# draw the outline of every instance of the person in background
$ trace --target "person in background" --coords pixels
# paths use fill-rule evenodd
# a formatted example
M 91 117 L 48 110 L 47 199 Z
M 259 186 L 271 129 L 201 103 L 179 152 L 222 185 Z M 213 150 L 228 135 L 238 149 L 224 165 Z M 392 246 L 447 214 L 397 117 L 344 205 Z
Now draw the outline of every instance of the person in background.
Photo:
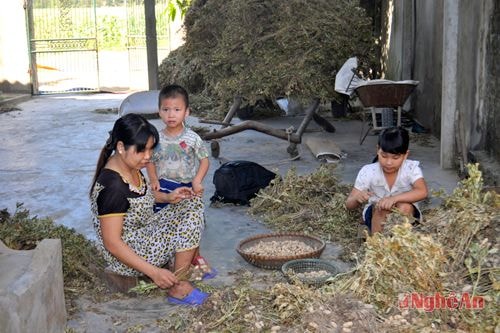
M 354 209 L 364 204 L 363 215 L 363 220 L 371 233 L 380 232 L 387 215 L 395 209 L 408 216 L 412 216 L 416 219 L 421 219 L 422 215 L 418 207 L 418 202 L 426 198 L 428 194 L 427 186 L 418 161 L 407 159 L 409 152 L 409 135 L 406 129 L 399 127 L 392 127 L 383 130 L 379 135 L 376 161 L 362 167 L 357 176 L 354 186 L 345 202 L 347 209 Z
M 192 189 L 187 187 L 180 187 L 169 193 L 152 191 L 141 171 L 149 162 L 154 148 L 159 143 L 159 136 L 156 128 L 140 115 L 134 114 L 127 114 L 116 121 L 108 139 L 101 151 L 90 190 L 91 208 L 98 246 L 103 254 L 107 265 L 106 269 L 123 276 L 148 276 L 159 288 L 168 289 L 168 301 L 175 304 L 194 305 L 201 305 L 208 296 L 189 282 L 181 279 L 182 274 L 188 270 L 198 250 L 204 222 L 203 217 L 203 206 L 190 200 L 195 195 Z M 155 201 L 171 204 L 158 213 L 154 213 L 153 206 Z M 174 271 L 165 268 L 172 258 L 174 262 Z

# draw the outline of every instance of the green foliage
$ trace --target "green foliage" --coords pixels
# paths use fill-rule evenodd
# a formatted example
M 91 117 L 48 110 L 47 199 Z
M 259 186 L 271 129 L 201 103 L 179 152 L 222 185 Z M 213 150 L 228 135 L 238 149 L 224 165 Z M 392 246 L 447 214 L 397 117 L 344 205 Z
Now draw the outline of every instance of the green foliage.
M 96 18 L 94 23 L 94 11 L 92 7 L 80 8 L 69 8 L 65 9 L 64 18 L 61 17 L 61 12 L 56 8 L 35 8 L 34 13 L 35 38 L 40 39 L 75 38 L 97 38 L 100 50 L 111 50 L 124 49 L 128 46 L 133 47 L 141 47 L 145 46 L 145 14 L 142 5 L 129 6 L 127 11 L 125 7 L 109 7 L 97 8 L 95 13 Z M 156 12 L 158 37 L 160 46 L 164 46 L 167 35 L 169 23 L 168 18 L 163 8 L 157 7 Z M 127 41 L 127 34 L 129 37 Z
M 103 16 L 98 27 L 98 33 L 99 49 L 114 49 L 123 47 L 124 43 L 124 35 L 126 31 L 125 22 L 117 16 L 108 15 L 110 16 Z
M 185 17 L 186 43 L 174 54 L 165 59 L 160 68 L 160 84 L 175 82 L 187 85 L 192 77 L 197 77 L 200 82 L 193 93 L 202 92 L 217 99 L 222 107 L 226 109 L 236 95 L 241 95 L 252 104 L 259 99 L 274 99 L 279 96 L 290 96 L 301 98 L 319 97 L 325 100 L 335 99 L 337 95 L 334 90 L 335 73 L 350 56 L 358 56 L 364 72 L 377 67 L 377 47 L 373 38 L 371 21 L 357 1 L 347 0 L 333 1 L 323 0 L 309 1 L 301 0 L 279 1 L 253 0 L 207 1 L 198 0 L 193 2 Z
M 185 15 L 191 3 L 191 0 L 169 0 L 166 7 L 165 12 L 166 13 L 169 20 L 171 22 L 175 21 L 177 14 L 177 10 L 178 12 L 179 10 L 181 19 L 184 18 Z
M 62 262 L 65 287 L 76 291 L 81 288 L 94 288 L 100 284 L 96 276 L 96 271 L 103 271 L 104 267 L 104 260 L 97 250 L 93 243 L 74 230 L 61 225 L 55 225 L 51 219 L 31 216 L 28 210 L 24 208 L 22 204 L 18 204 L 16 210 L 12 216 L 6 209 L 0 210 L 0 239 L 4 242 L 7 247 L 17 250 L 30 250 L 36 247 L 38 243 L 44 239 L 60 239 L 62 244 Z

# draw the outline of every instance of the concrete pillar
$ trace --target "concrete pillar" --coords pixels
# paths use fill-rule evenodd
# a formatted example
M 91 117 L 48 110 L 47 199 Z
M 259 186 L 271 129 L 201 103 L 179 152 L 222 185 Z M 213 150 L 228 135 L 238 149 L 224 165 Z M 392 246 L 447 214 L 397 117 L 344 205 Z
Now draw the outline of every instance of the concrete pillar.
M 459 9 L 460 1 L 454 0 L 444 0 L 443 23 L 443 50 L 442 73 L 442 92 L 441 115 L 440 162 L 441 168 L 450 169 L 455 167 L 455 125 L 457 118 L 457 87 L 458 83 L 457 79 L 458 73 L 458 40 L 459 18 Z
M 413 79 L 414 53 L 415 42 L 414 19 L 414 0 L 405 0 L 401 2 L 402 10 L 402 18 L 401 22 L 402 26 L 402 42 L 401 59 L 402 65 L 399 80 L 404 80 Z
M 24 251 L 18 251 L 7 248 L 0 240 L 0 331 L 12 333 L 37 332 L 57 333 L 64 332 L 66 325 L 66 314 L 63 285 L 62 264 L 62 248 L 60 239 L 43 239 L 34 250 Z

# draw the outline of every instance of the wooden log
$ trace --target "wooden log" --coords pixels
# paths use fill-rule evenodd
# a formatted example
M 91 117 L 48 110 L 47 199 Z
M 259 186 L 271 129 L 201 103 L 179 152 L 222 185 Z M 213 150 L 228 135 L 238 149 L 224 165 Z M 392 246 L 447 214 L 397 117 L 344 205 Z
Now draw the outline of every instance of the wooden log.
M 300 138 L 307 127 L 317 109 L 319 105 L 320 101 L 317 97 L 312 102 L 311 104 L 306 111 L 306 115 L 303 120 L 298 129 L 296 133 Z
M 234 115 L 239 108 L 241 104 L 242 100 L 241 96 L 235 96 L 234 99 L 233 105 L 231 107 L 229 111 L 224 118 L 222 128 L 226 128 L 231 122 L 231 121 L 234 116 Z
M 220 130 L 206 133 L 201 136 L 203 140 L 210 140 L 220 138 L 240 132 L 246 130 L 253 130 L 257 131 L 279 138 L 292 142 L 297 143 L 301 143 L 301 138 L 297 134 L 293 133 L 288 134 L 285 130 L 277 129 L 259 122 L 251 120 L 247 120 L 235 125 L 230 127 L 226 127 Z
M 320 100 L 317 98 L 313 100 L 311 104 L 306 111 L 306 116 L 305 116 L 296 133 L 298 136 L 300 141 L 298 142 L 290 142 L 288 149 L 287 147 L 287 152 L 294 158 L 298 156 L 298 152 L 297 145 L 299 143 L 301 143 L 301 138 L 308 125 L 319 106 Z
M 316 113 L 314 113 L 313 116 L 313 120 L 327 132 L 333 133 L 337 130 L 335 128 L 328 120 L 321 116 Z
M 232 126 L 223 128 L 220 130 L 207 133 L 201 135 L 203 140 L 210 140 L 219 138 L 240 132 L 248 129 L 257 131 L 279 138 L 289 141 L 291 144 L 300 144 L 302 135 L 317 109 L 319 105 L 319 99 L 314 99 L 313 101 L 306 111 L 306 115 L 300 125 L 296 133 L 289 133 L 284 130 L 274 128 L 256 121 L 247 120 Z M 226 119 L 230 121 L 233 118 L 226 116 Z M 236 97 L 234 102 L 233 107 L 236 103 Z
M 214 124 L 219 125 L 223 125 L 225 127 L 234 125 L 231 123 L 225 123 L 222 121 L 212 120 L 204 119 L 200 119 L 199 122 L 200 123 Z

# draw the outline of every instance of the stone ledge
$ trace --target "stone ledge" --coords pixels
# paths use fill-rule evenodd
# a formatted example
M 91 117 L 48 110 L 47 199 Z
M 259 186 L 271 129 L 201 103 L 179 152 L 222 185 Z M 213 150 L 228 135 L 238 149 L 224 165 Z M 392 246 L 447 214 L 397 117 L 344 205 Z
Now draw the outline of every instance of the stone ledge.
M 13 333 L 32 332 L 63 332 L 66 325 L 66 313 L 64 296 L 62 268 L 62 248 L 60 239 L 43 239 L 35 249 L 27 251 L 19 251 L 8 248 L 0 240 L 0 271 L 10 273 L 0 275 L 0 327 L 7 332 Z

